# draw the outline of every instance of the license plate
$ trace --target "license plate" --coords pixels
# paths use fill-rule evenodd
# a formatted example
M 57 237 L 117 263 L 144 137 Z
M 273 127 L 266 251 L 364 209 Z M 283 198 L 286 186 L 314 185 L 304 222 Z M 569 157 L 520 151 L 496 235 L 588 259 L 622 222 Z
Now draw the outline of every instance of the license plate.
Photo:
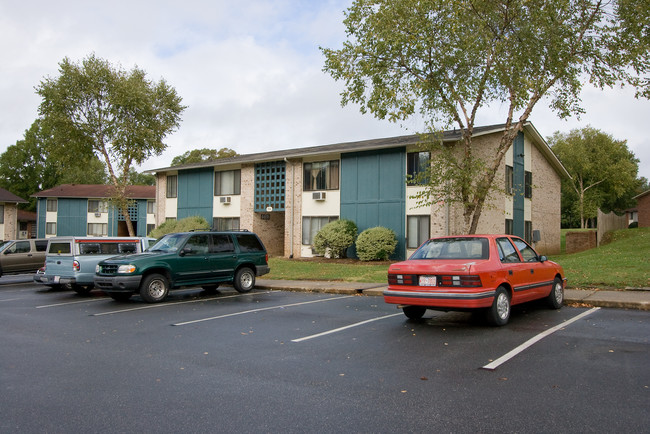
M 60 276 L 54 276 L 53 278 L 53 282 L 56 284 L 58 284 L 60 280 Z
M 422 286 L 436 286 L 436 276 L 419 276 L 419 285 Z

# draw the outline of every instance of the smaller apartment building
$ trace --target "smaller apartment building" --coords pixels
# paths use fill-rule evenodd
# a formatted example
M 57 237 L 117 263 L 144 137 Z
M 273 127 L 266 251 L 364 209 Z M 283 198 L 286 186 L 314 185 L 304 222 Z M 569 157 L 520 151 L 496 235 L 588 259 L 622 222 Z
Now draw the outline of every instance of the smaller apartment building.
M 37 230 L 39 238 L 59 236 L 129 236 L 125 219 L 119 211 L 110 205 L 110 199 L 113 187 L 108 185 L 64 184 L 32 195 L 38 199 L 37 208 Z M 155 186 L 127 186 L 127 194 L 133 201 L 133 205 L 129 207 L 129 216 L 132 222 L 136 236 L 146 236 L 150 230 L 155 227 Z
M 17 205 L 20 204 L 27 203 L 27 201 L 4 189 L 0 188 L 0 236 L 1 236 L 0 240 L 10 240 L 20 238 L 21 233 L 19 224 L 18 223 L 18 210 Z
M 370 227 L 383 226 L 392 229 L 397 234 L 398 244 L 394 259 L 403 259 L 429 237 L 462 233 L 462 209 L 442 203 L 419 207 L 413 197 L 422 186 L 407 184 L 407 175 L 416 175 L 430 160 L 429 152 L 422 150 L 419 135 L 405 136 L 245 155 L 208 162 L 156 169 L 157 225 L 167 220 L 199 215 L 212 222 L 215 229 L 249 229 L 259 234 L 271 255 L 290 257 L 311 257 L 313 238 L 321 227 L 334 219 L 349 219 L 356 223 L 360 232 Z M 560 251 L 560 180 L 569 175 L 531 123 L 527 124 L 508 153 L 496 179 L 502 183 L 492 196 L 481 217 L 478 233 L 512 233 L 533 241 L 540 252 L 552 253 Z M 500 125 L 476 128 L 473 141 L 488 158 L 495 148 L 504 128 Z M 443 141 L 453 144 L 461 139 L 459 131 L 446 131 L 443 136 Z

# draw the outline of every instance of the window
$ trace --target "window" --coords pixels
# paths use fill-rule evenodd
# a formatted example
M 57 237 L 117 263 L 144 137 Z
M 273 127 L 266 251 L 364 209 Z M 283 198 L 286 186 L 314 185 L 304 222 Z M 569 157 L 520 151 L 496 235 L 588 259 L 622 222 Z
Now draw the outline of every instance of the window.
M 525 194 L 525 198 L 532 198 L 532 172 L 526 171 L 525 171 L 525 184 L 524 188 Z
M 241 170 L 232 170 L 228 171 L 215 172 L 215 179 L 214 194 L 215 196 L 230 195 L 240 195 L 241 175 Z
M 506 165 L 505 169 L 505 186 L 506 194 L 513 195 L 514 193 L 514 176 L 513 167 L 511 166 Z
M 265 250 L 259 239 L 255 235 L 242 233 L 235 236 L 237 240 L 239 247 L 240 253 L 250 253 L 259 252 Z
M 412 255 L 410 259 L 434 259 L 445 260 L 468 259 L 488 259 L 489 255 L 489 244 L 488 239 L 479 237 L 451 238 L 440 238 L 430 240 L 424 244 Z
M 305 163 L 303 164 L 304 173 L 303 175 L 304 181 L 303 191 L 327 190 L 335 190 L 339 189 L 339 160 L 333 160 L 332 161 Z
M 209 244 L 208 235 L 192 235 L 189 239 L 183 249 L 189 254 L 195 254 L 200 255 L 207 254 L 209 249 Z
M 166 197 L 169 198 L 176 198 L 177 196 L 177 184 L 178 176 L 176 175 L 169 175 L 168 177 L 167 175 L 167 180 L 166 184 L 167 186 Z
M 506 219 L 505 222 L 505 229 L 504 233 L 508 235 L 513 235 L 513 220 L 511 219 Z
M 57 199 L 47 199 L 46 202 L 46 211 L 49 212 L 57 212 Z
M 88 227 L 87 234 L 89 236 L 107 236 L 107 223 L 88 223 Z
M 531 243 L 532 241 L 532 222 L 530 221 L 525 221 L 524 239 L 525 239 L 527 243 Z
M 154 214 L 155 212 L 155 201 L 147 201 L 147 214 Z
M 221 218 L 217 217 L 213 219 L 213 229 L 219 231 L 223 231 L 240 230 L 240 220 L 238 217 L 228 218 Z
M 0 224 L 4 224 L 4 205 L 0 205 Z
M 54 222 L 47 222 L 46 225 L 46 235 L 56 235 L 56 230 L 57 232 L 56 225 L 58 225 Z
M 212 237 L 212 242 L 211 253 L 227 253 L 234 252 L 234 245 L 230 236 L 225 234 L 214 234 L 210 236 Z
M 407 154 L 407 177 L 409 185 L 421 185 L 427 183 L 427 180 L 423 178 L 425 176 L 430 165 L 430 152 L 413 152 Z
M 149 234 L 155 229 L 156 225 L 154 224 L 147 224 L 146 229 L 146 233 Z
M 430 238 L 430 216 L 426 215 L 420 216 L 407 216 L 407 248 L 417 248 Z
M 303 217 L 302 228 L 302 245 L 313 245 L 313 241 L 314 237 L 319 230 L 328 223 L 332 221 L 338 220 L 338 216 L 329 216 L 325 217 Z
M 514 243 L 523 258 L 523 260 L 529 262 L 538 260 L 538 257 L 535 251 L 526 243 L 522 240 L 518 239 L 513 239 Z
M 35 244 L 36 251 L 43 252 L 45 252 L 47 249 L 48 241 L 46 240 L 37 240 L 36 239 Z
M 520 262 L 520 260 L 516 250 L 508 238 L 500 238 L 496 240 L 498 249 L 499 255 L 501 262 L 511 263 L 514 262 Z
M 108 210 L 108 205 L 106 201 L 89 199 L 88 202 L 88 212 L 91 213 L 106 213 Z

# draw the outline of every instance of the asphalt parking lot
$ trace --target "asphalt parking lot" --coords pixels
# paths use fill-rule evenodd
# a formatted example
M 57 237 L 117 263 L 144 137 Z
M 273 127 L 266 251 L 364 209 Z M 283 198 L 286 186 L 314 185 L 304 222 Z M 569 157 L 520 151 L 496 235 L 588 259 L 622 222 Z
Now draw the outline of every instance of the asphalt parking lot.
M 504 432 L 644 432 L 650 424 L 647 407 L 650 390 L 649 355 L 650 313 L 619 309 L 564 308 L 556 312 L 534 304 L 514 308 L 510 324 L 501 328 L 491 328 L 471 314 L 430 312 L 421 323 L 408 321 L 395 306 L 384 304 L 381 297 L 258 290 L 242 295 L 226 287 L 217 295 L 206 295 L 196 288 L 172 292 L 165 304 L 145 304 L 137 297 L 120 304 L 95 291 L 86 299 L 68 291 L 52 292 L 37 284 L 19 283 L 0 286 L 1 369 L 0 432 L 382 432 L 457 431 Z

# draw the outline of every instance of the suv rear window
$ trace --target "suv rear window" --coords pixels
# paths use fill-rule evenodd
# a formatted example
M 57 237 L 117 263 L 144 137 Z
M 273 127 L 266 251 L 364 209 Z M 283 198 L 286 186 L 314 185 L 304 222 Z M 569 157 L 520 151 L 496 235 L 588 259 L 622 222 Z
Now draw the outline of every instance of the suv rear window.
M 46 240 L 37 240 L 39 241 L 35 241 L 36 252 L 37 251 L 46 251 L 47 249 L 48 241 Z
M 60 243 L 52 242 L 54 243 L 50 243 L 48 253 L 53 254 L 69 254 L 71 253 L 70 242 L 58 242 Z
M 256 236 L 252 234 L 237 234 L 236 237 L 240 248 L 240 252 L 242 253 L 259 252 L 264 250 L 264 247 Z

